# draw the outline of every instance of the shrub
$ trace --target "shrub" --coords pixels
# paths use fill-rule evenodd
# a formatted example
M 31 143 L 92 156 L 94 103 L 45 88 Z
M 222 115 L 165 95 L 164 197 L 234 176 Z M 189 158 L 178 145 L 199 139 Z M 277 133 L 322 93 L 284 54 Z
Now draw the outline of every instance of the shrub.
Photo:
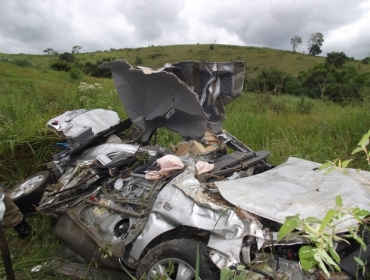
M 363 64 L 370 64 L 370 57 L 367 57 L 365 58 L 361 61 Z
M 135 65 L 139 65 L 143 63 L 143 61 L 141 57 L 137 56 L 135 59 Z
M 14 62 L 16 65 L 23 67 L 31 66 L 31 63 L 26 59 L 15 59 Z
M 78 80 L 81 79 L 82 75 L 82 73 L 79 69 L 75 68 L 72 68 L 69 72 L 69 77 L 74 80 Z
M 70 71 L 71 67 L 70 64 L 64 61 L 60 60 L 57 61 L 51 64 L 51 68 L 57 71 L 63 71 L 67 72 Z
M 249 78 L 247 85 L 248 86 L 248 90 L 256 92 L 270 92 L 275 94 L 279 94 L 287 92 L 285 87 L 288 81 L 290 81 L 294 79 L 292 76 L 284 72 L 274 68 L 268 69 L 270 70 L 263 71 L 256 77 Z
M 66 52 L 62 54 L 59 57 L 59 59 L 67 62 L 74 62 L 74 55 L 70 53 Z

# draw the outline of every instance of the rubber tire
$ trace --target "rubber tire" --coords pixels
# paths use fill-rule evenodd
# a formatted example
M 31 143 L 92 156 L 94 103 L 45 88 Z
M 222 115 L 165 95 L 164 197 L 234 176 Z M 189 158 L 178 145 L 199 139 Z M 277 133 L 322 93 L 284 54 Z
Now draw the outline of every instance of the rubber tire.
M 54 176 L 51 172 L 47 171 L 42 171 L 31 176 L 27 178 L 21 183 L 17 185 L 17 186 L 10 190 L 9 194 L 12 198 L 13 201 L 24 214 L 28 213 L 35 212 L 35 206 L 37 206 L 43 194 L 46 187 L 50 184 L 55 182 Z M 37 184 L 33 187 L 19 196 L 13 198 L 14 193 L 21 188 L 22 184 L 38 176 L 43 176 Z
M 156 279 L 150 277 L 149 274 L 150 269 L 158 262 L 163 259 L 172 258 L 180 260 L 188 264 L 195 272 L 197 246 L 199 243 L 199 254 L 200 258 L 199 263 L 199 276 L 201 280 L 214 280 L 220 278 L 220 271 L 212 261 L 210 260 L 209 255 L 210 250 L 202 243 L 188 239 L 176 239 L 161 243 L 150 250 L 144 257 L 140 263 L 137 272 L 138 280 L 144 275 L 147 275 L 147 279 Z

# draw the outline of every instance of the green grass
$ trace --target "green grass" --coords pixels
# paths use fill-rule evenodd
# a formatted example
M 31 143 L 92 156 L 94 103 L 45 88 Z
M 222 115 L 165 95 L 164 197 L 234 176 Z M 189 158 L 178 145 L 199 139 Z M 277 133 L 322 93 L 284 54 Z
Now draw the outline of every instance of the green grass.
M 31 66 L 21 67 L 9 62 L 0 61 L 0 181 L 10 188 L 27 176 L 43 170 L 52 153 L 51 145 L 58 137 L 46 129 L 46 121 L 68 110 L 99 108 L 111 109 L 117 111 L 122 119 L 126 117 L 115 91 L 113 81 L 108 79 L 100 79 L 83 76 L 80 82 L 71 80 L 66 72 L 55 72 L 48 67 L 52 59 L 48 56 L 16 55 L 0 54 L 0 57 L 8 57 L 12 59 L 29 59 Z M 343 106 L 323 101 L 291 96 L 275 96 L 262 94 L 244 93 L 226 108 L 227 118 L 223 125 L 226 130 L 255 150 L 269 150 L 271 154 L 269 161 L 275 165 L 283 163 L 290 155 L 319 162 L 324 162 L 338 157 L 347 158 L 363 134 L 369 130 L 370 118 L 370 107 L 369 90 L 363 92 L 365 100 L 358 104 Z M 246 75 L 254 75 L 271 67 L 296 75 L 303 70 L 307 70 L 316 64 L 324 62 L 323 57 L 314 57 L 292 52 L 261 48 L 215 45 L 214 50 L 210 50 L 209 45 L 181 45 L 177 46 L 163 46 L 135 49 L 124 49 L 111 52 L 84 53 L 76 55 L 79 62 L 89 61 L 94 62 L 108 57 L 125 58 L 133 65 L 136 57 L 142 57 L 144 66 L 161 67 L 166 63 L 187 60 L 226 61 L 237 60 L 246 60 Z M 35 229 L 36 235 L 29 241 L 19 241 L 12 229 L 6 230 L 18 279 L 65 279 L 60 276 L 48 275 L 43 272 L 31 275 L 28 269 L 53 257 L 60 247 L 52 233 L 53 223 L 46 217 L 31 215 L 28 219 Z M 163 133 L 158 138 L 161 144 L 175 143 L 180 139 L 169 133 Z M 99 83 L 101 86 L 88 91 L 82 91 L 78 88 L 81 81 L 91 84 Z M 361 72 L 370 71 L 370 65 L 364 65 L 357 61 L 348 62 Z M 353 166 L 369 169 L 362 157 L 358 155 Z M 4 275 L 3 267 L 0 261 L 0 275 Z

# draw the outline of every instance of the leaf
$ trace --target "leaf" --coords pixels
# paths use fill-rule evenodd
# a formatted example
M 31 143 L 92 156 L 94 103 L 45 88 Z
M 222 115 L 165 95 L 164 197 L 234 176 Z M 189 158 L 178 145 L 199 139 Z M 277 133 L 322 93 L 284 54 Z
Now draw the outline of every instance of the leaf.
M 329 278 L 330 276 L 330 274 L 327 269 L 320 255 L 318 253 L 314 255 L 315 259 L 318 263 L 318 265 Z
M 238 265 L 237 267 L 237 271 L 243 271 L 245 268 L 245 266 L 243 265 Z
M 318 232 L 309 225 L 305 223 L 304 222 L 303 227 L 305 231 L 306 232 L 308 233 L 316 236 Z
M 336 251 L 335 250 L 332 246 L 329 246 L 329 252 L 330 254 L 336 262 L 336 263 L 340 263 L 340 258 Z
M 323 222 L 319 219 L 314 217 L 309 217 L 305 219 L 306 222 L 311 224 L 316 223 L 316 224 L 320 224 Z
M 364 267 L 365 265 L 363 261 L 359 258 L 358 257 L 354 257 L 354 259 L 358 264 L 359 266 Z
M 299 251 L 299 257 L 301 264 L 303 270 L 307 271 L 316 266 L 318 262 L 315 260 L 314 255 L 316 254 L 317 250 L 318 249 L 315 249 L 310 246 L 302 246 Z
M 223 267 L 221 270 L 220 276 L 220 280 L 230 280 L 233 275 L 233 272 L 227 267 Z
M 345 168 L 349 165 L 348 164 L 352 161 L 352 159 L 348 160 L 343 161 L 341 165 L 343 165 L 340 167 Z
M 319 169 L 319 171 L 321 171 L 325 170 L 325 174 L 326 174 L 332 171 L 336 165 L 337 158 L 334 162 L 328 161 L 320 166 Z
M 284 223 L 281 227 L 278 233 L 278 241 L 280 241 L 285 237 L 291 232 L 297 228 L 299 227 L 300 222 L 299 215 L 294 215 L 296 216 L 287 216 Z
M 365 217 L 370 215 L 370 211 L 369 211 L 362 209 L 357 215 L 361 217 Z
M 335 210 L 331 209 L 332 210 L 329 210 L 326 214 L 320 227 L 319 232 L 323 232 L 323 231 L 327 225 L 331 222 L 337 213 L 339 211 Z
M 358 146 L 362 148 L 364 151 L 365 147 L 369 144 L 370 133 L 370 129 L 365 135 L 363 135 L 362 139 L 359 141 Z
M 319 253 L 324 262 L 325 262 L 330 265 L 333 266 L 334 266 L 335 269 L 339 271 L 340 269 L 338 265 L 334 261 L 327 253 L 325 250 L 320 250 Z
M 342 201 L 342 199 L 340 195 L 339 194 L 336 198 L 336 204 L 338 207 L 342 207 L 343 206 Z
M 361 151 L 362 151 L 364 150 L 360 147 L 358 147 L 354 149 L 351 154 L 352 154 L 352 155 Z
M 241 270 L 239 274 L 241 279 L 243 280 L 247 279 L 247 272 L 244 270 L 242 270 L 242 272 Z

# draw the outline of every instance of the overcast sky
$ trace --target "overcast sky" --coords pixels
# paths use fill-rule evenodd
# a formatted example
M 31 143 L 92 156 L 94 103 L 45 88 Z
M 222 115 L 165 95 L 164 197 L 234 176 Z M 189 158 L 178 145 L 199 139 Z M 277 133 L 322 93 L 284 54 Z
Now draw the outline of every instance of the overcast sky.
M 333 51 L 343 51 L 347 56 L 361 59 L 370 56 L 370 0 L 221 0 L 73 0 L 0 0 L 0 53 L 11 53 L 43 54 L 43 49 L 52 48 L 60 53 L 71 52 L 73 46 L 77 45 L 82 46 L 81 52 L 91 52 L 110 49 L 146 47 L 150 45 L 197 44 L 228 44 L 233 45 L 266 47 L 285 50 L 293 50 L 289 39 L 294 35 L 301 36 L 303 42 L 297 47 L 297 52 L 307 52 L 307 41 L 312 33 L 320 32 L 325 36 L 321 56 Z

